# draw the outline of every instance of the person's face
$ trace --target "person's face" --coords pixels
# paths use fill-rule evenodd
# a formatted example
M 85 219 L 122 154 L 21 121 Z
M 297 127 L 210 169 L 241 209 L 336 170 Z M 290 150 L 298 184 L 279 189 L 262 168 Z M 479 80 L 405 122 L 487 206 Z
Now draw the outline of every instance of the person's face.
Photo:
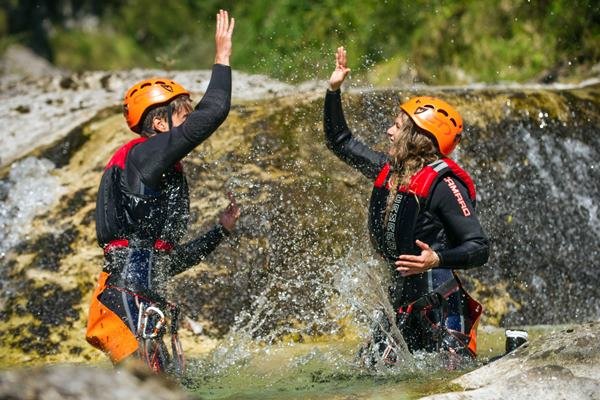
M 391 152 L 397 140 L 400 135 L 401 129 L 404 122 L 403 114 L 399 113 L 395 119 L 392 125 L 388 128 L 387 133 L 388 138 L 390 147 L 389 146 L 389 151 Z

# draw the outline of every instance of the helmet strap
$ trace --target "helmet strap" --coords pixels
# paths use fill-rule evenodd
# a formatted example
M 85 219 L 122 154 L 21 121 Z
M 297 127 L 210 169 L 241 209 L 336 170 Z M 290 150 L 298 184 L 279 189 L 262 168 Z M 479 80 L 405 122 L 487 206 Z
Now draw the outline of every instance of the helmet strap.
M 171 104 L 169 104 L 167 108 L 167 119 L 169 131 L 172 129 L 173 125 L 172 116 L 173 112 L 173 108 Z

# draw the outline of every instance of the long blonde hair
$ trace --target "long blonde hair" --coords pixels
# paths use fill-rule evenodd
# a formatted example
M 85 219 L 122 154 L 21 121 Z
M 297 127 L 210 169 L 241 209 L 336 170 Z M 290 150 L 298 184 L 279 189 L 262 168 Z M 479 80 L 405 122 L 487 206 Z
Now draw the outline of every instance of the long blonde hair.
M 390 162 L 392 169 L 390 180 L 390 192 L 388 197 L 385 217 L 386 221 L 398 189 L 402 185 L 408 185 L 412 176 L 422 168 L 440 157 L 439 152 L 434 142 L 426 133 L 426 132 L 416 125 L 406 112 L 401 111 L 400 116 L 402 120 L 402 124 L 397 137 L 393 144 L 390 153 Z

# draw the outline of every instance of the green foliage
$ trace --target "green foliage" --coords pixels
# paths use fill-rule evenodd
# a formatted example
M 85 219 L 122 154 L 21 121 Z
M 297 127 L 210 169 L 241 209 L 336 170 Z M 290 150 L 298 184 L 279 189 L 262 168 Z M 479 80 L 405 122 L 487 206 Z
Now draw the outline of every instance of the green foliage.
M 7 30 L 7 18 L 6 13 L 4 10 L 0 9 L 0 53 L 2 53 L 5 49 L 9 42 L 6 36 Z
M 6 34 L 8 30 L 7 23 L 7 18 L 6 13 L 4 10 L 0 9 L 0 37 L 4 37 Z
M 260 73 L 291 81 L 327 77 L 331 69 L 334 49 L 342 44 L 348 49 L 350 66 L 355 76 L 368 73 L 374 82 L 415 81 L 438 84 L 449 83 L 515 81 L 535 80 L 555 69 L 568 76 L 572 65 L 593 65 L 600 61 L 600 4 L 592 0 L 482 0 L 478 1 L 442 0 L 395 1 L 391 0 L 278 0 L 250 0 L 243 2 L 208 0 L 138 0 L 97 2 L 92 0 L 77 1 L 59 0 L 40 9 L 49 15 L 45 20 L 35 13 L 28 19 L 29 1 L 13 0 L 0 15 L 0 32 L 8 20 L 8 33 L 15 37 L 39 38 L 41 21 L 52 21 L 53 29 L 48 31 L 55 64 L 72 69 L 151 67 L 182 69 L 206 68 L 211 65 L 214 55 L 214 17 L 219 8 L 228 9 L 237 20 L 232 65 L 243 70 Z M 92 31 L 76 22 L 90 15 L 96 16 L 100 22 Z
M 52 45 L 55 49 L 55 64 L 79 70 L 84 69 L 106 70 L 132 68 L 151 63 L 151 59 L 142 51 L 130 37 L 108 32 L 84 32 L 68 30 L 62 30 L 56 32 L 51 41 Z

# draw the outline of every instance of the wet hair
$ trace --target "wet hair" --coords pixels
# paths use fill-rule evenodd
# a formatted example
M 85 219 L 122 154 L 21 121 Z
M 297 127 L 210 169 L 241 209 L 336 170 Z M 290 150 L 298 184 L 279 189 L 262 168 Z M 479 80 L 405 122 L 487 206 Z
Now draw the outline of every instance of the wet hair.
M 401 111 L 400 116 L 402 120 L 401 128 L 390 152 L 390 162 L 392 169 L 392 174 L 390 178 L 390 193 L 388 197 L 385 218 L 386 222 L 399 186 L 409 184 L 411 177 L 423 167 L 439 158 L 440 154 L 434 142 L 428 134 L 428 133 L 416 125 L 406 112 Z
M 183 94 L 174 98 L 172 101 L 164 105 L 157 106 L 150 109 L 143 118 L 141 129 L 142 134 L 147 136 L 157 133 L 153 128 L 153 120 L 156 118 L 168 120 L 170 110 L 171 114 L 185 111 L 189 112 L 193 111 L 193 106 L 190 98 L 187 94 Z

